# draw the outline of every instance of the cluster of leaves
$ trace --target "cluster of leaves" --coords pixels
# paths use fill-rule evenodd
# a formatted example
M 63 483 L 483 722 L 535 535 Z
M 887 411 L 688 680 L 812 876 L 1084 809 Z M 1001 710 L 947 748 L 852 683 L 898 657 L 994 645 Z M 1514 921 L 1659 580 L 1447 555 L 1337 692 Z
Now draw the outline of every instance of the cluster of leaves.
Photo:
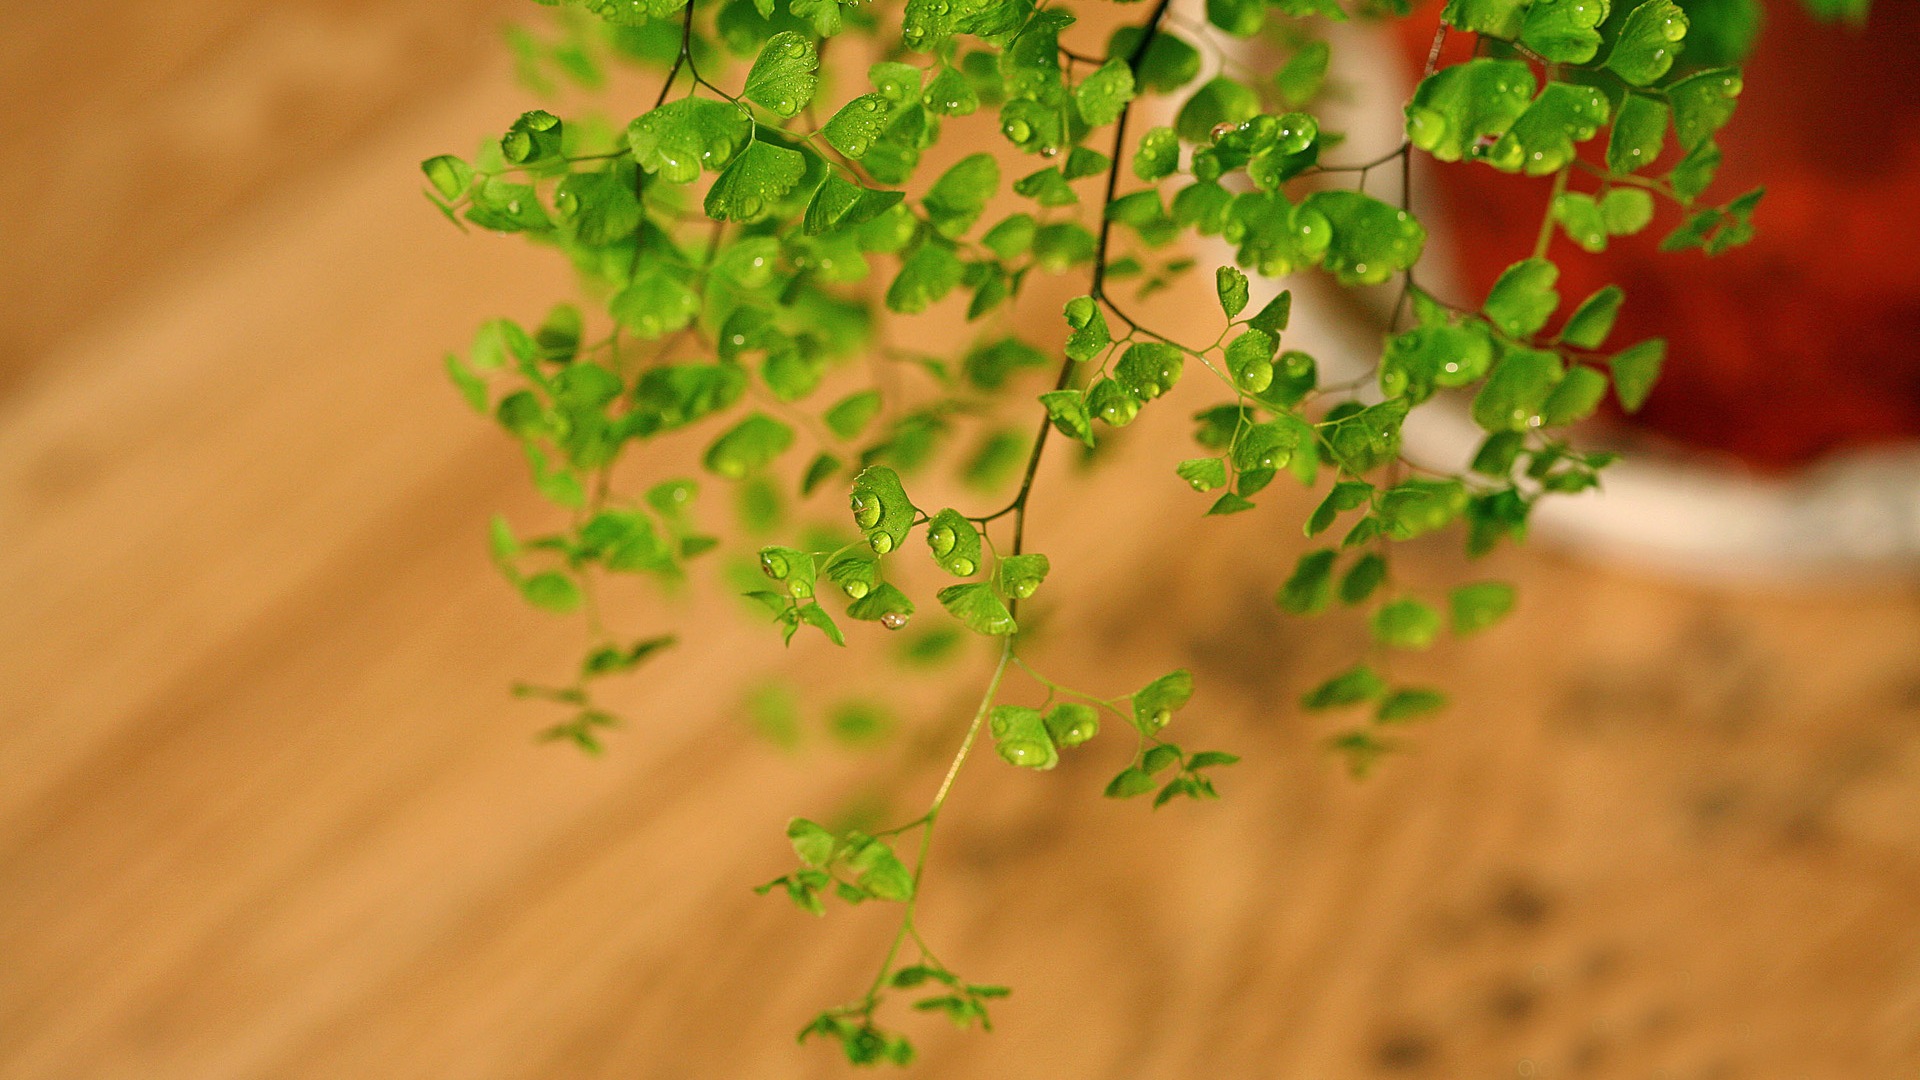
M 1194 690 L 1185 670 L 1113 699 L 1064 688 L 1027 665 L 1021 612 L 1054 570 L 1046 555 L 1025 550 L 1025 519 L 1039 463 L 1054 433 L 1094 451 L 1199 367 L 1221 398 L 1193 415 L 1198 453 L 1172 468 L 1216 516 L 1247 512 L 1276 479 L 1325 490 L 1303 531 L 1341 537 L 1301 555 L 1277 596 L 1289 613 L 1360 608 L 1373 638 L 1366 656 L 1303 695 L 1306 710 L 1369 710 L 1330 743 L 1360 770 L 1390 745 L 1380 730 L 1432 713 L 1446 700 L 1437 689 L 1394 681 L 1389 657 L 1488 628 L 1515 605 L 1511 587 L 1486 580 L 1423 599 L 1391 573 L 1392 545 L 1457 527 L 1471 556 L 1520 538 L 1539 498 L 1593 488 L 1611 455 L 1576 450 L 1566 436 L 1612 393 L 1629 412 L 1646 400 L 1665 355 L 1661 341 L 1608 345 L 1624 293 L 1604 287 L 1561 314 L 1554 236 L 1590 253 L 1650 227 L 1668 203 L 1681 217 L 1661 246 L 1717 254 L 1748 239 L 1759 192 L 1706 204 L 1756 16 L 1743 1 L 1684 7 L 1673 0 L 1449 0 L 1438 32 L 1475 35 L 1472 58 L 1427 70 L 1406 107 L 1405 140 L 1385 158 L 1334 162 L 1342 139 L 1310 111 L 1329 73 L 1327 21 L 1408 15 L 1406 0 L 1207 0 L 1204 25 L 1170 24 L 1168 0 L 1089 47 L 1070 7 L 1033 0 L 548 0 L 558 4 L 552 37 L 517 32 L 513 45 L 528 81 L 602 86 L 610 62 L 660 71 L 659 96 L 624 128 L 534 110 L 470 158 L 446 154 L 423 163 L 432 198 L 449 219 L 553 247 L 577 270 L 589 306 L 557 305 L 534 330 L 496 319 L 446 365 L 462 396 L 522 446 L 535 487 L 568 516 L 563 529 L 526 540 L 496 521 L 494 559 L 535 608 L 586 615 L 591 646 L 573 682 L 520 690 L 572 710 L 548 735 L 594 751 L 615 717 L 591 696 L 598 679 L 634 670 L 673 642 L 669 635 L 622 639 L 603 627 L 595 587 L 609 575 L 640 574 L 672 586 L 722 541 L 695 519 L 700 483 L 689 475 L 626 496 L 614 473 L 627 458 L 688 459 L 736 492 L 746 533 L 784 532 L 758 548 L 757 582 L 745 590 L 789 642 L 807 626 L 842 647 L 855 623 L 904 628 L 928 594 L 960 632 L 991 642 L 999 661 L 938 792 L 921 816 L 873 834 L 795 820 L 787 832 L 801 866 L 764 886 L 819 914 L 828 901 L 900 903 L 902 923 L 867 993 L 806 1025 L 859 1064 L 910 1062 L 912 1045 L 874 1019 L 890 992 L 932 991 L 913 1005 L 983 1029 L 1000 987 L 965 982 L 935 958 L 913 922 L 926 853 L 953 782 L 983 730 L 1007 764 L 1044 771 L 1097 736 L 1105 712 L 1135 733 L 1132 759 L 1104 788 L 1110 798 L 1208 799 L 1229 752 L 1184 750 L 1161 735 Z M 1367 192 L 1371 172 L 1420 152 L 1442 162 L 1543 178 L 1540 240 L 1478 304 L 1451 303 L 1414 279 L 1428 235 L 1408 206 Z M 1287 341 L 1292 295 L 1257 283 L 1312 270 L 1346 287 L 1398 286 L 1377 364 L 1363 381 L 1328 384 L 1315 357 Z M 1126 282 L 1137 296 L 1187 280 L 1208 244 L 1233 252 L 1211 280 L 1223 322 L 1211 343 L 1187 344 L 1138 322 L 1115 293 Z M 1434 474 L 1401 456 L 1402 428 L 1413 411 L 1445 396 L 1462 400 L 1486 436 L 1469 471 Z M 924 472 L 969 433 L 979 438 L 961 470 L 969 489 L 1012 497 L 986 512 L 915 503 Z M 1084 272 L 1088 286 L 1065 305 L 1059 347 L 1018 310 L 1033 277 Z M 939 305 L 960 309 L 979 334 L 944 353 L 898 343 L 895 327 Z M 923 178 L 922 157 L 977 113 L 992 143 Z M 782 507 L 835 490 L 850 500 L 838 529 L 790 524 Z M 1272 77 L 1246 75 L 1224 48 L 1259 35 L 1281 55 Z M 1135 101 L 1171 96 L 1171 123 L 1128 134 Z M 1037 706 L 1002 700 L 1004 676 L 1017 667 L 1046 694 Z M 1010 408 L 1037 426 L 1029 439 L 1000 423 Z M 903 861 L 893 843 L 916 833 L 919 856 Z M 1858 0 L 1823 0 L 1850 15 Z

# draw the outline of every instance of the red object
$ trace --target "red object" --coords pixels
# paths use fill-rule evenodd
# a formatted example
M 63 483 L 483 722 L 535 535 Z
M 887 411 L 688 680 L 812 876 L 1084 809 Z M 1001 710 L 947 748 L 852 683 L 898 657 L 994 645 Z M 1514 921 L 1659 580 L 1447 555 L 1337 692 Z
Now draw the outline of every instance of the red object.
M 1768 189 L 1753 220 L 1759 234 L 1750 245 L 1710 259 L 1698 252 L 1660 253 L 1656 245 L 1685 215 L 1668 205 L 1640 236 L 1616 239 L 1602 255 L 1587 254 L 1557 232 L 1552 253 L 1561 267 L 1564 310 L 1609 281 L 1621 285 L 1627 296 L 1610 348 L 1659 335 L 1670 342 L 1663 380 L 1631 424 L 1695 447 L 1725 451 L 1763 471 L 1789 470 L 1846 448 L 1920 439 L 1920 94 L 1920 2 L 1876 0 L 1866 30 L 1813 21 L 1795 0 L 1771 0 L 1734 119 L 1719 135 L 1725 161 L 1701 205 L 1718 205 L 1759 185 Z M 1504 175 L 1476 162 L 1438 166 L 1440 202 L 1462 239 L 1460 279 L 1471 294 L 1447 299 L 1477 304 L 1505 266 L 1531 251 L 1548 195 L 1548 181 Z M 1424 63 L 1437 22 L 1438 4 L 1404 23 L 1408 53 Z M 1473 35 L 1455 32 L 1443 58 L 1454 63 L 1471 55 Z M 1671 138 L 1655 173 L 1670 168 L 1678 156 Z M 1576 172 L 1574 190 L 1595 190 L 1597 179 Z

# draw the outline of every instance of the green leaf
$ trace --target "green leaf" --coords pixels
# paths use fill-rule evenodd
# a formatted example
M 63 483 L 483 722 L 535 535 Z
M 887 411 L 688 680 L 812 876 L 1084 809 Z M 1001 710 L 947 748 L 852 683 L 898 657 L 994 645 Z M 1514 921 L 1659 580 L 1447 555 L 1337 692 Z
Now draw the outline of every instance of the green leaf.
M 740 479 L 763 468 L 791 446 L 794 436 L 793 429 L 783 422 L 755 411 L 719 437 L 706 451 L 702 462 L 708 470 L 730 479 Z
M 1205 84 L 1184 103 L 1177 114 L 1174 126 L 1179 137 L 1190 142 L 1203 144 L 1211 142 L 1214 129 L 1221 124 L 1237 124 L 1258 115 L 1261 111 L 1259 98 L 1255 91 L 1238 81 L 1225 76 L 1218 76 Z
M 1675 82 L 1666 88 L 1671 105 L 1675 132 L 1682 147 L 1690 152 L 1709 141 L 1731 118 L 1743 87 L 1743 77 L 1737 69 L 1722 68 L 1700 72 Z
M 1666 74 L 1680 51 L 1690 25 L 1685 12 L 1671 0 L 1647 0 L 1628 14 L 1612 50 L 1603 66 L 1634 86 L 1649 86 Z
M 1069 748 L 1086 743 L 1097 735 L 1099 727 L 1098 711 L 1091 706 L 1075 702 L 1063 702 L 1050 709 L 1044 719 L 1047 732 L 1057 747 Z
M 846 834 L 847 862 L 857 885 L 878 899 L 899 902 L 904 902 L 912 898 L 914 890 L 913 876 L 885 844 L 861 832 L 854 831 Z
M 1235 37 L 1250 37 L 1258 33 L 1264 23 L 1265 15 L 1263 0 L 1207 0 L 1205 6 L 1208 22 Z
M 1566 235 L 1585 251 L 1597 253 L 1606 250 L 1609 232 L 1599 204 L 1592 196 L 1582 193 L 1563 193 L 1555 198 L 1551 207 L 1552 216 L 1561 226 Z
M 546 571 L 528 577 L 520 582 L 520 589 L 525 600 L 534 607 L 558 614 L 569 614 L 579 609 L 583 599 L 580 588 L 572 577 L 557 571 Z
M 730 407 L 744 395 L 748 382 L 745 371 L 733 363 L 705 363 L 701 364 L 671 364 L 649 369 L 640 379 L 633 396 L 635 414 L 648 417 L 662 431 L 678 428 Z
M 1405 396 L 1416 402 L 1427 399 L 1436 387 L 1458 387 L 1477 381 L 1486 373 L 1493 360 L 1494 346 L 1485 324 L 1476 320 L 1458 324 L 1441 324 L 1421 326 L 1391 338 L 1381 363 L 1379 384 L 1383 394 L 1389 397 Z
M 743 93 L 746 98 L 783 117 L 794 117 L 811 102 L 817 85 L 818 55 L 813 42 L 803 35 L 793 31 L 780 31 L 767 40 L 746 77 Z
M 1504 271 L 1491 290 L 1482 310 L 1503 333 L 1515 338 L 1527 338 L 1540 330 L 1559 305 L 1559 293 L 1553 288 L 1558 278 L 1558 268 L 1547 259 L 1531 258 L 1513 264 Z
M 1514 431 L 1522 432 L 1536 426 L 1548 399 L 1563 374 L 1560 359 L 1554 353 L 1529 349 L 1509 349 L 1495 366 L 1472 405 L 1472 415 L 1475 423 L 1488 432 Z
M 1245 274 L 1234 266 L 1221 266 L 1216 269 L 1216 293 L 1223 311 L 1229 320 L 1234 319 L 1249 303 L 1249 285 Z
M 1348 706 L 1376 699 L 1386 692 L 1386 683 L 1369 666 L 1362 664 L 1334 676 L 1307 692 L 1301 699 L 1302 706 L 1308 710 L 1319 711 Z
M 559 118 L 543 110 L 535 110 L 525 113 L 516 120 L 500 141 L 502 155 L 510 164 L 523 165 L 537 162 L 559 155 L 562 149 L 563 125 Z
M 1113 381 L 1140 401 L 1150 400 L 1170 390 L 1178 381 L 1183 369 L 1185 355 L 1178 347 L 1162 342 L 1136 342 L 1127 348 L 1114 368 Z
M 1065 436 L 1081 441 L 1090 447 L 1094 445 L 1090 415 L 1085 396 L 1078 390 L 1058 390 L 1041 394 L 1039 398 L 1054 426 Z
M 1449 525 L 1467 509 L 1468 497 L 1463 483 L 1457 479 L 1432 479 L 1415 477 L 1403 480 L 1382 495 L 1378 505 L 1378 516 L 1389 535 L 1396 540 L 1409 540 Z
M 1040 710 L 1022 706 L 1002 705 L 991 710 L 988 728 L 998 754 L 1008 763 L 1019 767 L 1046 770 L 1054 768 L 1059 762 L 1058 751 Z
M 1668 180 L 1675 194 L 1685 203 L 1690 203 L 1710 186 L 1722 162 L 1722 153 L 1715 142 L 1708 140 L 1689 152 L 1668 174 Z
M 1068 183 L 1058 168 L 1048 167 L 1037 171 L 1017 181 L 1013 186 L 1015 193 L 1034 200 L 1044 207 L 1058 207 L 1074 205 L 1078 202 L 1078 195 Z
M 823 869 L 830 864 L 837 841 L 835 835 L 818 824 L 803 818 L 794 818 L 789 823 L 787 834 L 796 854 L 805 865 Z
M 609 301 L 609 312 L 622 327 L 637 336 L 648 339 L 657 339 L 687 326 L 699 311 L 700 298 L 682 278 L 683 271 L 658 262 L 648 262 L 631 282 Z
M 633 177 L 615 165 L 601 170 L 570 173 L 555 188 L 553 200 L 559 219 L 578 242 L 590 246 L 603 246 L 618 242 L 632 236 L 641 219 L 641 207 L 633 189 Z
M 647 172 L 674 183 L 686 183 L 698 178 L 701 170 L 720 171 L 753 141 L 753 122 L 745 106 L 699 97 L 688 97 L 668 103 L 633 120 L 627 131 L 628 144 L 635 161 Z
M 1504 135 L 1532 103 L 1536 83 L 1531 70 L 1524 61 L 1480 58 L 1441 69 L 1421 82 L 1406 110 L 1406 134 L 1414 146 L 1445 162 L 1483 156 L 1487 140 Z
M 1140 58 L 1136 73 L 1141 86 L 1162 93 L 1169 93 L 1180 88 L 1199 75 L 1203 63 L 1199 50 L 1175 33 L 1162 28 L 1157 32 Z M 1114 32 L 1109 42 L 1107 56 L 1117 58 L 1131 58 L 1142 39 L 1142 30 L 1136 26 L 1124 26 Z
M 1037 553 L 1026 553 L 1003 557 L 998 564 L 998 577 L 1001 589 L 1008 595 L 1017 599 L 1024 599 L 1033 595 L 1050 571 L 1050 561 L 1046 555 Z
M 1123 59 L 1111 59 L 1082 80 L 1074 92 L 1075 104 L 1081 116 L 1090 127 L 1100 127 L 1111 123 L 1119 117 L 1134 96 L 1134 81 L 1132 71 Z
M 1394 691 L 1385 698 L 1376 709 L 1375 720 L 1381 723 L 1400 723 L 1430 714 L 1444 707 L 1447 701 L 1445 695 L 1435 690 L 1424 688 L 1402 688 Z
M 1156 785 L 1150 774 L 1138 768 L 1131 767 L 1117 774 L 1104 790 L 1104 796 L 1108 798 L 1132 798 L 1152 790 Z
M 1105 173 L 1111 168 L 1111 159 L 1105 155 L 1082 146 L 1075 146 L 1069 154 L 1067 161 L 1060 169 L 1065 179 L 1072 180 Z
M 946 171 L 935 183 L 922 201 L 929 220 L 941 235 L 957 239 L 971 228 L 998 187 L 999 171 L 997 160 L 989 153 L 975 153 L 964 158 Z
M 916 314 L 924 311 L 960 284 L 966 269 L 956 254 L 942 243 L 922 242 L 908 255 L 886 293 L 885 302 L 889 310 L 904 314 Z
M 457 354 L 450 352 L 445 355 L 444 364 L 447 374 L 469 406 L 483 415 L 488 411 L 489 391 L 486 381 L 472 372 Z
M 1250 394 L 1260 394 L 1266 391 L 1273 383 L 1276 341 L 1263 330 L 1249 329 L 1236 336 L 1224 350 L 1224 361 L 1237 389 Z
M 979 634 L 991 636 L 1004 636 L 1013 634 L 1017 629 L 1014 619 L 989 584 L 982 582 L 969 582 L 942 588 L 935 596 L 946 610 L 970 629 Z
M 806 235 L 817 235 L 843 228 L 852 228 L 874 219 L 901 202 L 904 193 L 898 191 L 870 189 L 844 179 L 837 175 L 830 175 L 815 192 L 806 209 L 803 225 Z
M 1624 296 L 1619 286 L 1609 285 L 1595 292 L 1579 305 L 1565 323 L 1560 335 L 1562 341 L 1577 348 L 1597 350 L 1611 332 Z
M 1544 427 L 1557 427 L 1575 423 L 1588 417 L 1597 409 L 1606 392 L 1607 378 L 1598 371 L 1584 366 L 1574 366 L 1555 388 L 1542 408 L 1542 421 Z
M 1599 200 L 1598 211 L 1608 232 L 1614 235 L 1630 235 L 1640 232 L 1651 222 L 1654 212 L 1653 200 L 1648 192 L 1638 188 L 1623 187 L 1611 189 Z
M 1324 422 L 1321 426 L 1326 449 L 1333 462 L 1350 476 L 1360 476 L 1398 458 L 1401 442 L 1401 429 L 1411 404 L 1405 398 L 1386 401 Z
M 849 604 L 847 611 L 848 617 L 862 621 L 878 621 L 892 630 L 902 628 L 916 609 L 911 599 L 890 583 L 882 582 L 872 586 L 871 590 Z
M 1174 712 L 1185 706 L 1192 696 L 1193 684 L 1191 673 L 1184 669 L 1179 669 L 1153 681 L 1132 696 L 1132 724 L 1144 735 L 1151 736 L 1166 726 Z
M 1069 300 L 1065 306 L 1064 315 L 1071 331 L 1065 346 L 1066 355 L 1074 360 L 1083 362 L 1094 358 L 1111 343 L 1110 330 L 1098 303 L 1091 296 L 1080 296 Z
M 851 394 L 834 405 L 824 415 L 824 420 L 829 429 L 839 438 L 849 440 L 856 438 L 881 410 L 882 400 L 880 393 L 874 390 L 866 390 Z
M 1551 174 L 1568 166 L 1575 157 L 1575 144 L 1593 138 L 1607 121 L 1611 110 L 1606 96 L 1595 87 L 1550 81 L 1527 109 L 1486 153 L 1485 160 L 1496 169 L 1536 176 Z
M 1368 552 L 1356 561 L 1342 577 L 1339 583 L 1338 593 L 1342 603 L 1349 606 L 1356 606 L 1367 601 L 1385 581 L 1388 575 L 1388 564 L 1377 552 Z
M 1318 97 L 1325 82 L 1330 58 L 1330 45 L 1324 41 L 1312 41 L 1302 46 L 1289 57 L 1274 77 L 1276 87 L 1287 105 L 1297 108 L 1308 104 Z
M 1333 485 L 1327 495 L 1310 516 L 1304 526 L 1305 536 L 1315 536 L 1329 528 L 1337 518 L 1338 514 L 1356 509 L 1369 501 L 1374 490 L 1371 484 L 1361 481 L 1342 481 Z
M 956 510 L 949 508 L 936 513 L 927 524 L 926 538 L 936 563 L 949 573 L 961 577 L 968 577 L 978 571 L 980 565 L 981 539 L 973 524 Z
M 1278 339 L 1289 323 L 1292 297 L 1290 290 L 1284 290 L 1263 306 L 1259 312 L 1247 322 L 1251 328 L 1260 330 Z
M 857 160 L 864 157 L 885 132 L 890 117 L 887 99 L 879 93 L 868 93 L 853 98 L 840 108 L 822 128 L 822 133 L 831 145 L 847 157 Z
M 1584 64 L 1595 58 L 1602 36 L 1597 28 L 1606 18 L 1611 8 L 1607 0 L 1535 0 L 1524 16 L 1519 40 L 1548 61 L 1556 63 Z
M 1516 593 L 1512 585 L 1501 582 L 1480 582 L 1456 587 L 1450 594 L 1449 600 L 1453 632 L 1459 636 L 1466 636 L 1483 630 L 1497 623 L 1511 611 L 1515 603 Z
M 1233 492 L 1228 492 L 1221 495 L 1207 511 L 1207 516 L 1223 516 L 1242 512 L 1256 508 L 1251 500 Z
M 1142 181 L 1152 182 L 1173 174 L 1179 170 L 1179 138 L 1172 128 L 1161 126 L 1149 129 L 1142 137 L 1132 161 L 1133 174 Z
M 1344 286 L 1380 284 L 1416 263 L 1426 243 L 1426 231 L 1410 214 L 1370 196 L 1351 190 L 1316 191 L 1301 204 L 1301 210 L 1320 213 L 1331 227 L 1331 240 L 1325 252 L 1323 265 Z
M 1176 474 L 1198 492 L 1205 492 L 1217 489 L 1226 485 L 1228 478 L 1226 463 L 1220 458 L 1205 457 L 1184 460 L 1176 467 Z
M 771 215 L 779 202 L 797 186 L 806 172 L 806 159 L 799 151 L 757 139 L 739 153 L 714 181 L 704 200 L 704 211 L 711 219 L 746 223 L 756 222 Z
M 1626 175 L 1651 165 L 1660 156 L 1669 119 L 1669 108 L 1665 102 L 1640 94 L 1626 93 L 1614 121 L 1607 149 L 1608 168 L 1614 175 Z
M 1660 373 L 1666 350 L 1665 340 L 1655 338 L 1637 343 L 1614 355 L 1609 362 L 1616 394 L 1623 408 L 1630 413 L 1638 411 L 1645 401 Z
M 911 503 L 896 471 L 884 466 L 871 466 L 861 471 L 854 479 L 850 496 L 850 504 L 855 523 L 876 553 L 883 555 L 896 549 L 906 539 L 919 510 Z
M 942 116 L 960 116 L 969 115 L 978 109 L 980 102 L 978 94 L 966 75 L 956 69 L 943 65 L 928 83 L 922 94 L 922 103 L 931 111 Z
M 471 185 L 474 174 L 472 167 L 459 157 L 451 155 L 440 155 L 421 162 L 421 169 L 437 192 L 446 200 L 455 200 L 466 194 Z
M 1456 28 L 1508 40 L 1516 38 L 1521 30 L 1524 14 L 1531 0 L 1449 0 L 1442 12 L 1443 21 Z
M 981 238 L 981 243 L 1003 260 L 1012 260 L 1030 250 L 1036 231 L 1036 222 L 1030 214 L 1022 212 L 1011 215 L 987 231 Z
M 1293 572 L 1277 594 L 1277 603 L 1283 610 L 1296 615 L 1313 615 L 1323 611 L 1330 605 L 1332 594 L 1332 570 L 1337 554 L 1333 549 L 1320 549 L 1306 553 L 1299 559 Z
M 1413 598 L 1403 598 L 1386 603 L 1376 611 L 1369 622 L 1374 639 L 1392 648 L 1418 650 L 1429 648 L 1437 636 L 1441 625 L 1440 616 L 1432 606 Z

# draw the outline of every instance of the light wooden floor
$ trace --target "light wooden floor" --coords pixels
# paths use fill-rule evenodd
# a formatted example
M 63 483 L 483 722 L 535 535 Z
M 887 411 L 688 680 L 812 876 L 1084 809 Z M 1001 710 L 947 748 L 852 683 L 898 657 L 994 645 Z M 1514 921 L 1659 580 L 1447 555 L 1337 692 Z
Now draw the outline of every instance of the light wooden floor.
M 412 162 L 496 127 L 525 100 L 488 68 L 413 113 L 382 112 L 290 180 L 99 306 L 21 370 L 0 418 L 0 1062 L 4 1078 L 770 1077 L 839 1075 L 829 1052 L 787 1038 L 813 1010 L 857 993 L 888 933 L 887 911 L 840 911 L 819 922 L 747 889 L 787 868 L 782 822 L 880 799 L 910 813 L 928 794 L 983 670 L 911 681 L 912 731 L 888 751 L 910 778 L 891 790 L 865 786 L 876 762 L 818 744 L 786 757 L 746 733 L 739 690 L 767 672 L 850 668 L 805 638 L 790 654 L 729 608 L 641 607 L 641 626 L 677 619 L 688 640 L 662 690 L 629 702 L 646 716 L 597 761 L 529 741 L 545 714 L 505 698 L 509 679 L 561 670 L 579 646 L 575 627 L 523 611 L 486 564 L 481 535 L 494 509 L 535 516 L 513 453 L 445 389 L 435 357 L 488 314 L 535 316 L 567 285 L 557 267 L 507 241 L 455 234 L 419 199 Z M 939 840 L 924 905 L 928 930 L 969 978 L 1015 985 L 990 1038 L 911 1020 L 926 1058 L 914 1075 L 968 1077 L 1349 1077 L 1890 1078 L 1920 1075 L 1920 594 L 1910 582 L 1760 596 L 1663 583 L 1537 551 L 1496 566 L 1522 582 L 1528 603 L 1508 626 L 1413 665 L 1457 689 L 1458 705 L 1365 783 L 1351 782 L 1314 744 L 1326 729 L 1287 704 L 1353 640 L 1279 619 L 1267 599 L 1300 544 L 1281 511 L 1203 522 L 1190 492 L 1126 481 L 1125 460 L 1171 459 L 1183 425 L 1170 407 L 1083 490 L 1054 461 L 1036 505 L 1034 545 L 1057 555 L 1055 627 L 1039 658 L 1064 681 L 1118 691 L 1187 663 L 1202 687 L 1181 728 L 1247 759 L 1222 777 L 1223 802 L 1159 811 L 1096 797 L 1122 748 L 1097 744 L 1052 775 L 1026 775 L 981 758 L 962 778 Z M 1462 569 L 1434 548 L 1412 570 L 1438 582 Z

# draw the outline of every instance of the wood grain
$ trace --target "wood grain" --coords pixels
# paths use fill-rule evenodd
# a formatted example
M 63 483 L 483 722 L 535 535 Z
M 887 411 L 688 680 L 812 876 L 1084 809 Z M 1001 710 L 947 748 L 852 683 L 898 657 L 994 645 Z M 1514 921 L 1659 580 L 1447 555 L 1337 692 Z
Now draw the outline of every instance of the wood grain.
M 444 387 L 434 357 L 498 311 L 532 318 L 568 286 L 561 268 L 509 241 L 454 233 L 419 201 L 411 163 L 510 117 L 522 100 L 492 71 L 420 115 L 391 117 L 342 139 L 325 181 L 298 187 L 214 238 L 193 265 L 144 280 L 35 367 L 0 419 L 0 761 L 0 1078 L 763 1077 L 841 1075 L 824 1047 L 794 1048 L 786 1033 L 863 985 L 890 929 L 887 910 L 840 911 L 818 922 L 747 888 L 785 870 L 783 820 L 883 803 L 910 815 L 928 795 L 984 676 L 981 657 L 946 675 L 899 676 L 912 715 L 877 762 L 812 740 L 793 757 L 753 739 L 739 719 L 741 690 L 769 674 L 807 672 L 826 699 L 861 691 L 853 665 L 805 638 L 788 654 L 731 606 L 635 600 L 634 626 L 679 626 L 686 645 L 602 761 L 529 741 L 544 714 L 505 699 L 509 679 L 564 670 L 580 645 L 575 627 L 523 611 L 486 563 L 480 537 L 493 510 L 536 519 L 515 455 Z M 1185 663 L 1202 686 L 1179 737 L 1240 752 L 1218 803 L 1158 811 L 1096 797 L 1127 749 L 1107 739 L 1040 776 L 977 759 L 963 775 L 935 849 L 924 908 L 927 933 L 968 977 L 1015 985 L 990 1038 L 912 1020 L 927 1077 L 1905 1077 L 1920 1070 L 1920 601 L 1910 582 L 1816 594 L 1735 593 L 1655 581 L 1538 550 L 1496 561 L 1529 599 L 1510 625 L 1408 662 L 1403 676 L 1444 681 L 1458 701 L 1361 783 L 1317 748 L 1331 729 L 1290 702 L 1358 645 L 1354 626 L 1282 621 L 1268 599 L 1303 542 L 1285 523 L 1300 504 L 1209 522 L 1178 483 L 1141 484 L 1177 454 L 1191 397 L 1151 411 L 1102 470 L 1071 486 L 1064 457 L 1047 464 L 1032 539 L 1057 559 L 1035 661 L 1061 681 L 1118 692 Z M 1438 584 L 1470 571 L 1438 545 L 1414 553 L 1410 579 Z M 904 778 L 878 790 L 863 779 L 891 760 Z

